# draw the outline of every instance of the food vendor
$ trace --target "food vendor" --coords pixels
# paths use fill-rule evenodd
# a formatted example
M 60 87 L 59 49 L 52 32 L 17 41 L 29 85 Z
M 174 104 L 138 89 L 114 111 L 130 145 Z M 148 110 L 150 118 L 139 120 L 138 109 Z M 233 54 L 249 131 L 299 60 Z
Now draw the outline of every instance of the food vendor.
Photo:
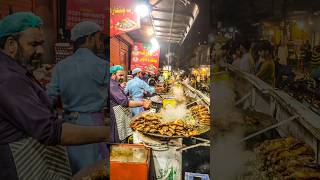
M 109 132 L 107 126 L 82 126 L 68 123 L 58 117 L 51 105 L 48 97 L 45 91 L 27 68 L 35 60 L 40 60 L 43 53 L 44 35 L 42 28 L 42 19 L 32 13 L 20 12 L 4 17 L 0 23 L 0 126 L 0 179 L 53 179 L 71 179 L 71 171 L 66 151 L 64 147 L 59 145 L 78 145 L 102 142 L 108 140 Z
M 134 74 L 134 79 L 128 81 L 127 85 L 125 89 L 125 93 L 130 95 L 129 96 L 135 101 L 140 101 L 143 99 L 144 95 L 144 93 L 154 94 L 155 92 L 155 88 L 150 86 L 144 81 L 141 79 L 144 77 L 145 73 L 139 68 L 135 68 L 132 72 L 133 76 Z M 134 108 L 131 108 L 133 115 L 134 116 L 144 111 L 143 107 L 138 107 Z
M 151 106 L 151 102 L 149 101 L 142 100 L 134 101 L 129 100 L 125 93 L 121 90 L 120 83 L 124 81 L 125 74 L 124 69 L 123 67 L 119 65 L 115 65 L 115 66 L 110 67 L 110 72 L 111 76 L 110 83 L 110 108 L 111 106 L 110 114 L 111 124 L 110 122 L 111 134 L 111 142 L 115 143 L 119 143 L 120 141 L 118 133 L 114 108 L 118 106 L 127 107 L 137 107 L 148 108 Z
M 63 106 L 65 120 L 71 123 L 88 126 L 104 124 L 104 116 L 103 109 L 106 104 L 108 88 L 107 71 L 107 61 L 102 59 L 97 56 L 102 48 L 102 38 L 101 27 L 93 22 L 85 21 L 79 23 L 72 28 L 71 33 L 71 39 L 74 43 L 75 52 L 74 54 L 59 62 L 55 67 L 53 72 L 51 81 L 48 87 L 48 94 L 53 101 L 56 101 L 60 96 Z M 99 148 L 99 144 L 89 144 L 91 145 L 72 146 L 68 146 L 67 149 L 72 170 L 75 173 L 84 168 L 93 164 L 98 160 L 105 159 L 106 148 L 103 149 L 104 145 L 100 143 L 100 151 Z

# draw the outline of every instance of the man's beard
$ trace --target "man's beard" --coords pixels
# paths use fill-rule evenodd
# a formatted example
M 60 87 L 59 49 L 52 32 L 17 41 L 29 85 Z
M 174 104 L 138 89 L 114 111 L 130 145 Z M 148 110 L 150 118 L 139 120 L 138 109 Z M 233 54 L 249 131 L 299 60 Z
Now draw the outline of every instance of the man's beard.
M 117 78 L 117 80 L 119 83 L 123 83 L 124 82 L 124 78 Z
M 33 63 L 36 63 L 40 61 L 40 59 L 41 55 L 35 53 L 30 56 L 31 57 L 26 56 L 24 52 L 22 47 L 21 47 L 19 43 L 18 47 L 17 56 L 16 54 L 16 59 L 19 64 L 24 67 L 29 71 L 34 71 L 35 69 L 35 65 L 34 67 Z
M 31 58 L 26 57 L 24 54 L 23 50 L 20 45 L 21 44 L 18 44 L 18 48 L 17 53 L 15 58 L 20 65 L 24 67 L 27 67 L 28 64 L 31 64 L 30 59 Z

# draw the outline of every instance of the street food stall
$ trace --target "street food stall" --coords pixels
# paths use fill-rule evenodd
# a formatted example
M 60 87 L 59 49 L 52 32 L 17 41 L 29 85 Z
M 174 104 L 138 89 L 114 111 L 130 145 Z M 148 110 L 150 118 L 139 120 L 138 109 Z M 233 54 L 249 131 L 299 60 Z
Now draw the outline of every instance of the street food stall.
M 131 71 L 138 66 L 146 72 L 152 72 L 156 74 L 161 74 L 164 78 L 163 86 L 165 87 L 162 91 L 149 98 L 152 102 L 152 108 L 134 117 L 127 122 L 117 122 L 119 134 L 122 138 L 128 141 L 128 144 L 111 146 L 110 179 L 124 179 L 129 176 L 129 172 L 124 172 L 118 164 L 122 164 L 133 172 L 137 172 L 133 178 L 168 179 L 176 180 L 183 179 L 185 172 L 209 174 L 210 155 L 209 154 L 210 110 L 209 106 L 210 102 L 208 95 L 203 93 L 187 84 L 182 83 L 182 79 L 175 75 L 170 63 L 165 66 L 162 71 L 159 71 L 160 51 L 163 45 L 168 47 L 172 44 L 182 44 L 198 15 L 199 9 L 197 4 L 184 0 L 157 1 L 149 0 L 148 4 L 150 11 L 150 16 L 142 16 L 144 8 L 140 4 L 135 7 L 139 9 L 140 23 L 139 28 L 126 31 L 121 31 L 134 40 L 131 50 L 131 54 L 129 62 Z M 203 76 L 208 75 L 209 67 L 202 67 L 201 72 Z M 191 157 L 195 155 L 199 156 L 199 160 L 195 161 Z M 201 165 L 205 170 L 199 170 Z M 118 38 L 119 34 L 114 36 Z M 116 20 L 112 23 L 116 24 Z M 124 1 L 122 5 L 126 4 Z

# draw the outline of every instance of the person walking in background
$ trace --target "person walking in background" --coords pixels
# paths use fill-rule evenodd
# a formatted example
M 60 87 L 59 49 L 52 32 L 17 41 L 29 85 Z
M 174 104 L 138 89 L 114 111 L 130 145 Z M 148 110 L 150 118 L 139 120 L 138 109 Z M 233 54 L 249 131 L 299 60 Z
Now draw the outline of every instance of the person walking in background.
M 275 66 L 273 58 L 273 52 L 272 48 L 270 44 L 264 44 L 263 46 L 262 44 L 261 50 L 264 51 L 264 60 L 261 65 L 261 67 L 257 73 L 256 72 L 256 76 L 273 87 L 275 87 Z
M 245 42 L 240 45 L 240 50 L 242 54 L 242 56 L 240 60 L 240 69 L 248 73 L 254 73 L 255 68 L 254 65 L 254 61 L 250 51 L 251 47 L 251 43 L 249 42 Z
M 241 64 L 241 56 L 242 56 L 239 45 L 236 45 L 234 48 L 234 52 L 232 56 L 233 59 L 232 64 L 234 66 L 238 68 L 240 68 Z
M 288 49 L 286 45 L 282 40 L 278 49 L 278 61 L 275 61 L 275 67 L 276 83 L 276 87 L 282 88 L 284 85 L 283 76 L 287 76 L 287 81 L 289 82 L 293 82 L 294 80 L 295 75 L 291 68 L 288 64 Z

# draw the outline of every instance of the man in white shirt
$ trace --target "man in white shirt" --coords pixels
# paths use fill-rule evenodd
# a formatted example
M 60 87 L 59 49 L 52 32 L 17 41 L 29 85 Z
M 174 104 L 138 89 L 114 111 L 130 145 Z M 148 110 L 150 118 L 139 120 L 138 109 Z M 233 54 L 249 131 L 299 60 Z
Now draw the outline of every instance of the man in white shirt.
M 254 73 L 254 69 L 255 69 L 254 65 L 254 61 L 252 56 L 250 52 L 250 48 L 251 44 L 248 42 L 241 44 L 240 49 L 241 50 L 243 55 L 242 56 L 240 62 L 240 68 L 241 70 L 246 72 L 249 73 Z

